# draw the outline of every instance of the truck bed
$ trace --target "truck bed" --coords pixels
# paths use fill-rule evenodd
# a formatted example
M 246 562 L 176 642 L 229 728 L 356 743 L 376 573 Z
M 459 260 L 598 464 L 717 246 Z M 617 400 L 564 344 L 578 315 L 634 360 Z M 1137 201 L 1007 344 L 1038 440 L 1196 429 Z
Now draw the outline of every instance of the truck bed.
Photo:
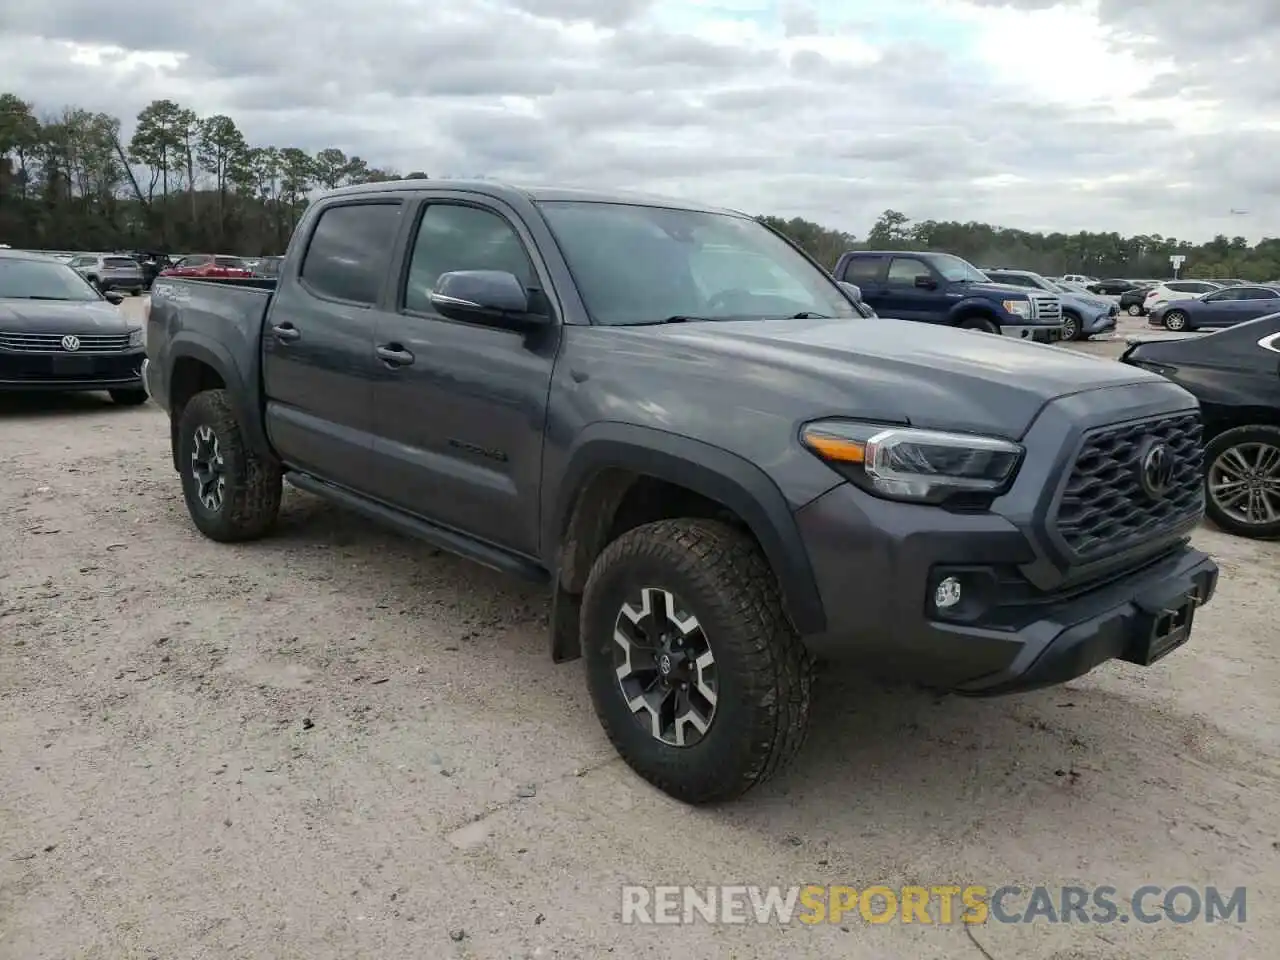
M 180 344 L 189 355 L 218 360 L 214 368 L 223 370 L 238 399 L 249 404 L 248 409 L 256 409 L 260 399 L 261 341 L 263 328 L 276 284 L 273 278 L 202 279 L 163 277 L 157 279 L 152 289 L 146 336 L 146 352 L 150 364 L 160 370 L 170 370 L 170 357 Z M 159 403 L 167 409 L 170 384 L 161 379 L 151 381 Z

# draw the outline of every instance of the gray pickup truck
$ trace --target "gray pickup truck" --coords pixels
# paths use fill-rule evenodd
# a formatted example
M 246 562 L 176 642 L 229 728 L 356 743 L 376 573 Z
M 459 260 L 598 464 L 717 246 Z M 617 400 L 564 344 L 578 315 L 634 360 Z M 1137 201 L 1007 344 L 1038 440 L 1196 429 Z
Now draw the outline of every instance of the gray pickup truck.
M 973 695 L 1001 694 L 1064 682 L 1112 658 L 1147 666 L 1188 640 L 1195 611 L 1214 594 L 1218 567 L 1187 540 L 1203 513 L 1200 413 L 1192 395 L 1153 373 L 1055 348 L 968 331 L 865 317 L 852 292 L 780 235 L 740 213 L 660 199 L 474 182 L 408 181 L 347 187 L 319 198 L 300 221 L 277 278 L 219 282 L 161 277 L 155 284 L 147 338 L 147 389 L 171 417 L 172 456 L 194 524 L 211 539 L 234 542 L 267 535 L 280 507 L 282 481 L 491 567 L 546 584 L 552 599 L 549 651 L 558 662 L 583 657 L 589 693 L 609 738 L 632 769 L 664 791 L 691 804 L 731 799 L 781 769 L 799 749 L 807 729 L 815 662 L 851 658 L 861 669 Z

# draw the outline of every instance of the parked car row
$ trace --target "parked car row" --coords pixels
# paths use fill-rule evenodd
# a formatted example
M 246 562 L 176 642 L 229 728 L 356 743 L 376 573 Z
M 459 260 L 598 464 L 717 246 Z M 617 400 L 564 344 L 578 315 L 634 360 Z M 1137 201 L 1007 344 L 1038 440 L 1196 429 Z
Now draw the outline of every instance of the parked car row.
M 1119 309 L 1117 304 L 1083 292 L 1064 283 L 1050 279 L 1031 271 L 1003 268 L 985 268 L 984 273 L 993 281 L 1002 284 L 1041 290 L 1058 295 L 1062 303 L 1063 330 L 1062 339 L 1068 341 L 1084 339 L 1116 330 Z
M 859 288 L 865 302 L 880 316 L 962 328 L 1051 344 L 1064 339 L 1064 305 L 1060 292 L 1031 283 L 1002 284 L 960 257 L 935 251 L 850 251 L 839 258 L 833 276 Z

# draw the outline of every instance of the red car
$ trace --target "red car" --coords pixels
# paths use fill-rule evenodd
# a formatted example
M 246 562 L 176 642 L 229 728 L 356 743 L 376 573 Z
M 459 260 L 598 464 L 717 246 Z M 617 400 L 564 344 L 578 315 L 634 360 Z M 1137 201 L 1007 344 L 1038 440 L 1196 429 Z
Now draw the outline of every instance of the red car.
M 247 278 L 255 276 L 240 257 L 202 254 L 183 257 L 172 266 L 161 271 L 159 276 L 167 276 L 197 278 L 227 278 L 240 277 Z

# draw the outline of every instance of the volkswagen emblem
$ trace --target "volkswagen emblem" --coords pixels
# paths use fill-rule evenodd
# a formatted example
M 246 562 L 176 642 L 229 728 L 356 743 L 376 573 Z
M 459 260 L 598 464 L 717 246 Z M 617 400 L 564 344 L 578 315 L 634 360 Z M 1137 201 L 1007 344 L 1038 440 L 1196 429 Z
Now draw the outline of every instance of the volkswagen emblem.
M 1139 463 L 1139 481 L 1144 492 L 1153 500 L 1159 500 L 1167 494 L 1173 485 L 1174 480 L 1175 464 L 1173 454 L 1164 444 L 1152 441 L 1146 448 Z
M 70 335 L 61 337 L 61 345 L 64 350 L 70 352 L 79 351 L 81 343 L 78 337 Z
M 672 664 L 671 657 L 667 654 L 663 654 L 659 660 L 660 671 L 664 676 L 670 674 L 672 669 Z

